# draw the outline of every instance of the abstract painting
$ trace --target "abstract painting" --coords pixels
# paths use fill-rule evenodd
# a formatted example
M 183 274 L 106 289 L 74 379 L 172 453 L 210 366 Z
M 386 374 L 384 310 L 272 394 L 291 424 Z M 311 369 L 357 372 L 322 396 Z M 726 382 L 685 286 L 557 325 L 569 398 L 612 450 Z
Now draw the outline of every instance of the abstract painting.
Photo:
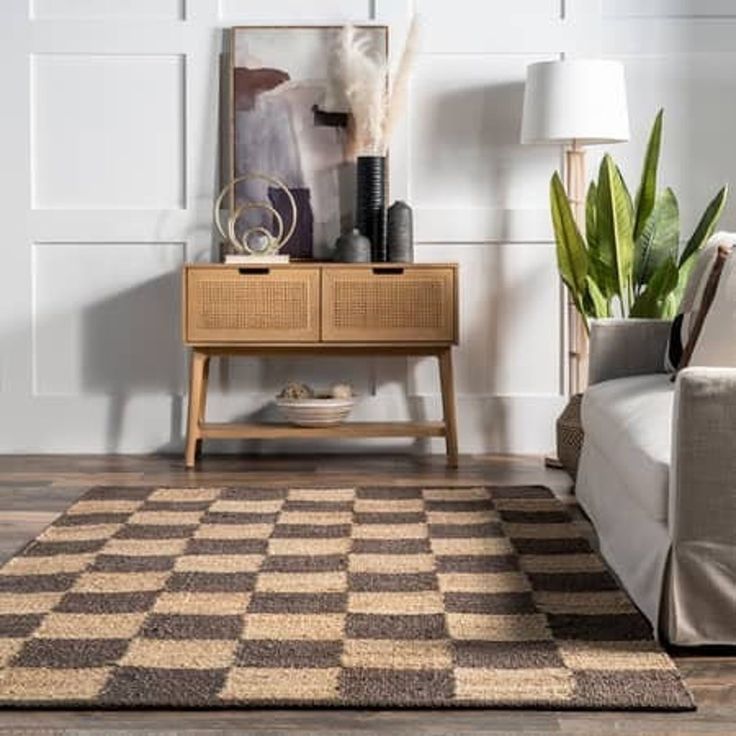
M 293 259 L 309 258 L 330 259 L 335 241 L 340 234 L 353 226 L 355 190 L 355 168 L 348 149 L 348 125 L 347 104 L 335 75 L 335 48 L 341 26 L 249 26 L 232 28 L 231 41 L 231 121 L 230 179 L 254 172 L 278 179 L 290 190 L 297 204 L 297 226 L 293 236 L 283 249 Z M 279 213 L 289 227 L 290 209 L 284 193 L 263 180 L 248 180 L 235 190 L 235 206 L 246 200 L 267 203 Z M 366 43 L 377 59 L 386 60 L 388 32 L 386 26 L 368 26 L 360 28 Z M 261 226 L 273 230 L 272 216 L 267 210 L 248 210 L 239 224 L 243 227 Z

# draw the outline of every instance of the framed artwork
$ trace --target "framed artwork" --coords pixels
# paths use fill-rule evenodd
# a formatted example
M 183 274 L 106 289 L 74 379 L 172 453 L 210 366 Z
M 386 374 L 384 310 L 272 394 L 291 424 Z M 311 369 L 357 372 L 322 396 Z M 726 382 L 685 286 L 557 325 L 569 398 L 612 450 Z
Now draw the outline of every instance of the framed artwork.
M 251 173 L 263 174 L 280 182 L 289 190 L 297 205 L 296 231 L 281 252 L 290 255 L 292 259 L 329 258 L 337 236 L 353 225 L 355 202 L 355 165 L 348 149 L 348 125 L 347 104 L 335 75 L 335 50 L 341 26 L 240 26 L 231 29 L 230 50 L 230 117 L 229 180 Z M 235 188 L 231 212 L 246 200 L 268 203 L 288 225 L 291 209 L 284 192 L 264 179 L 252 179 Z M 361 26 L 360 30 L 371 53 L 379 60 L 386 60 L 388 52 L 388 30 L 386 26 Z M 262 226 L 272 231 L 274 217 L 266 210 L 252 209 L 244 214 L 240 228 Z

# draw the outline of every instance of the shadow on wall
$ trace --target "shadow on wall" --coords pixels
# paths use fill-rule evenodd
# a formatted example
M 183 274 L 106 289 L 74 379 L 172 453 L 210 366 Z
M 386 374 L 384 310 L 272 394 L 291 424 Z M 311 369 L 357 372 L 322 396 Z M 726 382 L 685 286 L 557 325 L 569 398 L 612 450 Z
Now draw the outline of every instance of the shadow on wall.
M 499 393 L 499 367 L 505 345 L 513 338 L 508 332 L 510 320 L 524 298 L 523 290 L 510 288 L 506 261 L 513 249 L 497 247 L 510 242 L 510 173 L 517 163 L 524 88 L 523 81 L 503 84 L 471 86 L 436 95 L 429 120 L 425 125 L 429 139 L 443 142 L 439 154 L 432 159 L 439 175 L 448 181 L 448 186 L 468 193 L 475 181 L 494 198 L 486 207 L 478 206 L 477 196 L 467 207 L 453 198 L 447 214 L 457 207 L 456 217 L 474 216 L 485 221 L 475 223 L 471 231 L 483 233 L 482 242 L 451 245 L 445 249 L 447 260 L 460 260 L 460 345 L 456 353 L 456 389 L 459 395 L 477 395 L 494 400 L 485 402 L 490 409 L 481 415 L 479 430 L 488 445 L 499 451 L 511 451 L 508 404 Z M 479 147 L 488 140 L 488 164 L 479 155 Z M 466 228 L 459 222 L 458 229 L 462 233 Z M 459 417 L 461 437 L 463 420 Z M 469 176 L 471 181 L 460 181 Z
M 526 151 L 519 142 L 524 90 L 523 82 L 475 85 L 438 93 L 429 107 L 428 120 L 422 123 L 425 138 L 438 144 L 431 147 L 431 161 L 438 177 L 446 182 L 446 191 L 437 206 L 453 208 L 472 207 L 504 208 L 510 206 L 510 174 L 519 175 L 519 156 Z M 494 200 L 486 204 L 478 201 L 478 191 L 487 192 Z M 505 222 L 497 222 L 493 232 L 504 232 Z M 461 197 L 473 195 L 472 203 L 465 205 Z
M 127 406 L 133 398 L 148 394 L 167 395 L 171 400 L 170 439 L 159 451 L 179 450 L 184 429 L 185 355 L 180 341 L 179 320 L 179 273 L 173 272 L 84 307 L 82 322 L 83 337 L 82 380 L 84 393 L 108 395 L 110 403 L 106 429 L 106 450 L 113 452 L 120 450 Z M 456 383 L 459 394 L 494 394 L 497 382 L 498 363 L 505 340 L 503 314 L 512 314 L 523 294 L 512 292 L 506 285 L 504 261 L 509 251 L 488 244 L 489 252 L 482 257 L 483 271 L 461 267 L 461 344 L 457 354 Z M 484 138 L 493 139 L 501 164 L 487 171 L 485 182 L 498 202 L 505 203 L 511 147 L 517 145 L 523 84 L 510 84 L 466 89 L 438 97 L 433 123 L 434 135 L 441 136 L 446 147 L 455 146 L 462 153 L 466 145 L 469 125 L 479 128 Z M 483 417 L 482 430 L 496 448 L 508 449 L 507 417 L 504 402 L 499 400 Z M 406 396 L 407 412 L 415 419 L 424 419 L 425 403 Z M 495 211 L 502 221 L 487 224 L 505 240 L 507 231 L 506 210 Z M 390 367 L 385 371 L 379 371 L 379 381 L 382 386 L 385 373 L 390 382 L 396 382 L 397 372 Z M 291 370 L 277 369 L 272 377 L 281 383 L 296 366 L 290 366 Z M 257 410 L 247 419 L 274 418 L 270 413 Z M 464 122 L 457 112 L 469 109 L 476 118 Z M 450 246 L 445 257 L 449 260 L 466 260 L 455 255 Z M 315 378 L 315 366 L 303 372 Z M 329 373 L 340 373 L 333 364 Z M 460 154 L 457 166 L 463 165 Z M 471 259 L 465 266 L 474 266 Z
M 106 449 L 110 452 L 118 452 L 121 443 L 126 407 L 132 397 L 149 394 L 168 395 L 171 402 L 171 427 L 169 444 L 158 449 L 164 451 L 180 447 L 183 429 L 182 418 L 182 397 L 185 393 L 185 361 L 180 335 L 180 273 L 175 271 L 142 283 L 108 298 L 85 307 L 82 319 L 82 382 L 85 393 L 107 395 L 110 402 L 106 430 Z

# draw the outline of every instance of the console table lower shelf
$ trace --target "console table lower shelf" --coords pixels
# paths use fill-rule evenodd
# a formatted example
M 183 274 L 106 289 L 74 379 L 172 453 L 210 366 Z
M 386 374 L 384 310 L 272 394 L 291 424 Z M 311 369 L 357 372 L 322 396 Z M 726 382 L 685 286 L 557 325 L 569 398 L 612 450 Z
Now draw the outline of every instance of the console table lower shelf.
M 445 437 L 448 466 L 457 468 L 458 460 L 457 432 L 451 348 L 414 347 L 358 348 L 338 348 L 331 350 L 322 346 L 311 351 L 303 348 L 276 347 L 272 348 L 235 348 L 231 346 L 213 347 L 194 347 L 191 352 L 188 419 L 185 459 L 187 468 L 194 467 L 203 439 L 295 439 L 437 437 Z M 377 355 L 432 356 L 438 358 L 444 418 L 440 421 L 348 422 L 332 426 L 308 427 L 277 423 L 213 423 L 205 421 L 205 413 L 210 357 L 249 356 L 303 355 L 310 353 L 314 355 Z

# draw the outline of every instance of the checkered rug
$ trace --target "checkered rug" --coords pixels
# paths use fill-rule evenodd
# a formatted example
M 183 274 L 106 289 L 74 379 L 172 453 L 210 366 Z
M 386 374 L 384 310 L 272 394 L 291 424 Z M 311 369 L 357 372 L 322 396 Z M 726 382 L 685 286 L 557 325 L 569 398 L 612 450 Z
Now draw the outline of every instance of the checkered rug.
M 99 488 L 90 491 L 0 571 L 0 705 L 111 707 L 358 706 L 362 707 L 451 706 L 682 710 L 694 707 L 673 663 L 651 638 L 651 630 L 549 491 L 541 487 L 445 488 Z

